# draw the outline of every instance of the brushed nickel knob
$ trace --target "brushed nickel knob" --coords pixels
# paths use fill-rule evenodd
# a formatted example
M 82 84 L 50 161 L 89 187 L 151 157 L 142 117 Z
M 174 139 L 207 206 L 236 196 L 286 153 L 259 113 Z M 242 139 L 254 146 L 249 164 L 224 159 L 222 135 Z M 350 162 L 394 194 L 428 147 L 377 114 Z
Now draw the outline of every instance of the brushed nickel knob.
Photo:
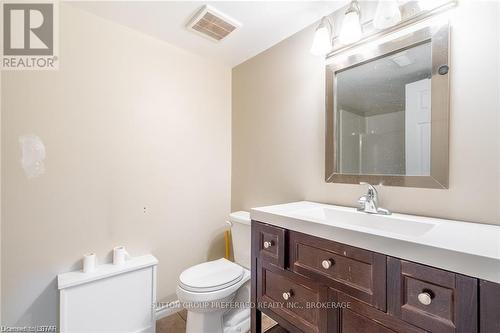
M 331 268 L 334 263 L 333 259 L 326 259 L 328 260 L 323 260 L 322 262 L 322 266 L 324 269 L 328 269 Z
M 290 291 L 284 292 L 282 295 L 282 296 L 284 300 L 289 300 L 292 296 L 291 289 Z
M 421 304 L 426 305 L 426 306 L 431 304 L 432 300 L 432 295 L 428 292 L 423 292 L 419 294 L 418 295 L 418 299 Z
M 273 242 L 271 241 L 265 241 L 263 244 L 265 249 L 267 249 L 273 246 Z

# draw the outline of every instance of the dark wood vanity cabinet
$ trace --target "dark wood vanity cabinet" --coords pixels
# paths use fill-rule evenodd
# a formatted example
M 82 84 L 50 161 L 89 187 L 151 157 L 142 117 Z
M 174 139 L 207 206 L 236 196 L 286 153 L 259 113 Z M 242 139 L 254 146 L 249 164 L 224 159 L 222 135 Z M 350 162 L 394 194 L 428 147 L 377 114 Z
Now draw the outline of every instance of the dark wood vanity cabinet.
M 252 310 L 252 333 L 261 333 L 261 312 L 273 318 L 282 328 L 290 332 L 319 333 L 325 332 L 342 333 L 500 333 L 500 285 L 388 256 L 328 240 L 252 221 L 252 302 L 256 305 Z

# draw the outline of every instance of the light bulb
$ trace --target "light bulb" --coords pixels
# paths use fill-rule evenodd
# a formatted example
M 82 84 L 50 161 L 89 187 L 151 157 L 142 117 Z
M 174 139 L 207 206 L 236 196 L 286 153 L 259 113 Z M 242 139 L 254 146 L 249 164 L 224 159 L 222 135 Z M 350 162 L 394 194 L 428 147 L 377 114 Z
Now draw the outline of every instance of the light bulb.
M 401 21 L 401 13 L 400 9 L 396 0 L 382 0 L 378 2 L 373 22 L 375 28 L 380 29 L 384 29 L 395 25 Z
M 321 21 L 315 32 L 313 41 L 310 52 L 314 55 L 325 55 L 332 50 L 331 29 L 331 25 L 325 16 Z
M 359 12 L 354 10 L 346 12 L 339 37 L 342 44 L 348 44 L 353 43 L 361 39 L 362 35 L 362 31 L 361 29 Z

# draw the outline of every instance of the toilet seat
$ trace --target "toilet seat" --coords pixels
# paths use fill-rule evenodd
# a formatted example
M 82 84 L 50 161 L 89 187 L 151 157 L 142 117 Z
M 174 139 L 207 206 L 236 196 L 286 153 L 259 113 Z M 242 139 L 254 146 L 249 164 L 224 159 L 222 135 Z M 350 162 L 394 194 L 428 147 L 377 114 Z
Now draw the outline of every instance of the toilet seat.
M 240 266 L 226 259 L 222 258 L 222 259 L 207 262 L 193 266 L 182 272 L 179 278 L 179 286 L 186 291 L 203 293 L 212 292 L 224 289 L 236 284 L 243 279 L 245 270 Z
M 250 271 L 244 268 L 243 267 L 244 272 L 243 277 L 237 282 L 231 285 L 226 287 L 219 290 L 209 292 L 191 291 L 185 289 L 179 284 L 177 287 L 177 295 L 181 303 L 187 302 L 188 303 L 221 301 L 227 297 L 229 297 L 233 294 L 238 291 L 241 286 L 250 280 Z

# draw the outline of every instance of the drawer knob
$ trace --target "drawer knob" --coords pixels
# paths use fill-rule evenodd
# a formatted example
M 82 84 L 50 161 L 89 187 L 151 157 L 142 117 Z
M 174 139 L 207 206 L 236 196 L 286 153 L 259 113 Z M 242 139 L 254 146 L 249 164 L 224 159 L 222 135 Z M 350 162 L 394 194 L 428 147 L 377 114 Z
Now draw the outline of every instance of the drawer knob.
M 267 249 L 273 246 L 273 241 L 264 241 L 263 245 L 265 249 Z
M 418 299 L 421 304 L 426 305 L 430 305 L 432 301 L 432 297 L 431 293 L 427 292 L 423 292 L 419 294 L 418 295 Z
M 323 260 L 322 262 L 322 266 L 324 269 L 328 269 L 332 267 L 334 263 L 333 259 L 326 259 L 328 260 Z
M 292 296 L 292 291 L 290 290 L 291 291 L 284 292 L 282 295 L 283 299 L 285 300 L 289 300 Z

